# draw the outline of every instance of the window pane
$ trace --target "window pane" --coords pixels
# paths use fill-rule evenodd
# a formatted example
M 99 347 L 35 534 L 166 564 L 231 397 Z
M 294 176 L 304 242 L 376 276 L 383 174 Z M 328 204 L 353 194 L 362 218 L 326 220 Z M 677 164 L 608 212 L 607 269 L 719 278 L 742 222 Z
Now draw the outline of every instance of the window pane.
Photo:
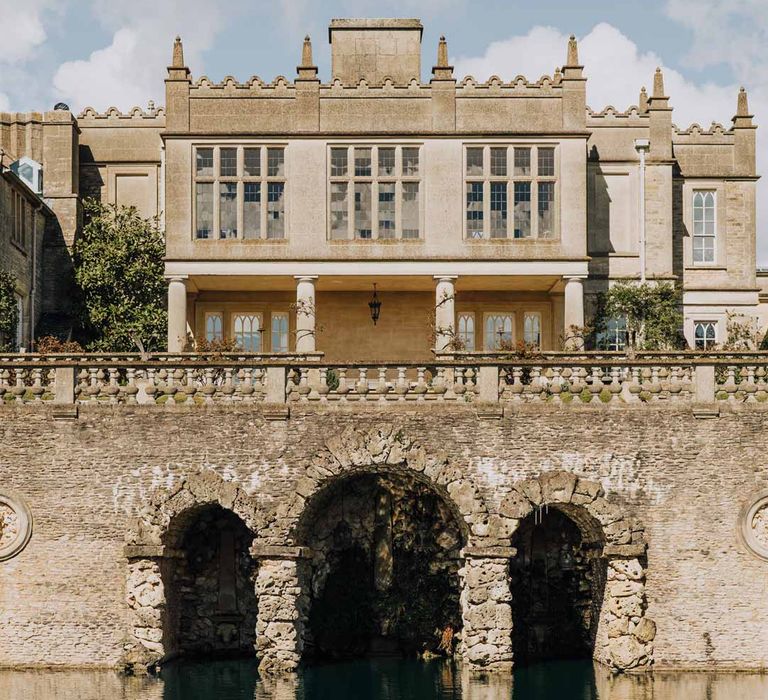
M 196 174 L 199 176 L 213 176 L 213 148 L 198 148 L 196 151 Z
M 355 213 L 354 222 L 354 229 L 355 237 L 361 239 L 372 239 L 372 216 L 371 183 L 356 183 L 354 191 L 354 209 Z
M 554 202 L 555 182 L 540 182 L 538 185 L 538 237 L 546 239 L 554 237 Z
M 213 183 L 196 183 L 196 237 L 200 239 L 212 238 L 213 220 Z
M 378 234 L 379 238 L 395 238 L 395 183 L 380 183 L 378 191 Z
M 394 176 L 395 172 L 395 148 L 380 148 L 378 150 L 378 172 L 379 176 Z
M 555 171 L 554 148 L 546 147 L 538 147 L 538 175 L 543 177 L 555 175 Z
M 516 182 L 514 185 L 514 238 L 526 238 L 531 236 L 531 212 L 530 203 L 531 187 L 529 182 L 520 183 Z
M 419 238 L 420 223 L 419 200 L 419 182 L 405 182 L 402 186 L 402 237 L 405 239 L 412 239 Z
M 220 175 L 224 177 L 231 176 L 237 176 L 237 148 L 220 148 Z
M 465 350 L 470 351 L 475 351 L 475 339 L 474 316 L 473 314 L 460 314 L 458 321 L 458 336 Z
M 541 320 L 540 315 L 536 313 L 537 314 L 525 314 L 524 319 L 524 342 L 528 344 L 540 347 L 541 341 Z
M 220 199 L 219 208 L 220 230 L 220 238 L 224 239 L 237 237 L 237 183 L 220 183 Z
M 267 154 L 268 158 L 267 165 L 267 175 L 270 177 L 276 177 L 284 176 L 284 148 L 267 148 Z
M 491 175 L 496 176 L 507 176 L 507 148 L 491 148 L 490 152 L 491 164 L 490 162 L 491 171 Z
M 244 238 L 259 238 L 261 233 L 261 184 L 253 182 L 244 182 L 244 189 L 243 220 Z
M 478 148 L 474 147 L 466 149 L 467 165 L 467 170 L 466 174 L 469 176 L 483 176 L 483 148 Z
M 331 177 L 345 177 L 348 173 L 348 150 L 345 146 L 344 148 L 331 148 Z
M 284 313 L 273 313 L 271 316 L 271 348 L 273 352 L 288 352 L 289 347 L 288 342 L 289 333 L 288 326 L 288 315 Z
M 233 325 L 234 339 L 244 352 L 261 352 L 261 321 L 259 315 L 236 315 L 233 320 Z
M 695 322 L 694 327 L 694 339 L 695 349 L 702 350 L 710 349 L 715 345 L 716 333 L 715 322 Z
M 715 238 L 716 234 L 715 223 L 715 193 L 711 191 L 698 191 L 693 194 L 693 239 L 692 243 L 693 263 L 715 263 Z
M 404 147 L 402 150 L 402 168 L 404 176 L 414 176 L 419 174 L 419 147 Z
M 372 148 L 354 148 L 355 168 L 355 176 L 360 177 L 371 177 L 371 158 Z
M 223 320 L 221 314 L 206 314 L 206 341 L 214 341 L 221 340 L 223 336 Z
M 507 182 L 491 182 L 490 218 L 490 225 L 491 227 L 490 234 L 492 238 L 506 238 L 507 234 Z
M 330 212 L 331 220 L 331 239 L 344 239 L 348 238 L 348 187 L 347 183 L 331 183 L 331 190 Z
M 503 346 L 509 346 L 513 340 L 513 315 L 505 314 L 494 315 L 486 316 L 485 326 L 484 341 L 485 349 L 490 350 L 498 349 Z
M 284 189 L 284 183 L 277 183 L 269 182 L 268 187 L 267 230 L 267 238 L 283 238 L 285 231 Z
M 531 148 L 520 148 L 516 147 L 514 150 L 514 175 L 521 175 L 525 176 L 530 175 L 531 169 Z
M 261 173 L 261 148 L 244 148 L 244 175 L 248 177 L 258 177 Z
M 466 184 L 467 200 L 466 210 L 467 230 L 467 236 L 470 238 L 482 238 L 484 229 L 483 212 L 483 182 L 472 182 Z

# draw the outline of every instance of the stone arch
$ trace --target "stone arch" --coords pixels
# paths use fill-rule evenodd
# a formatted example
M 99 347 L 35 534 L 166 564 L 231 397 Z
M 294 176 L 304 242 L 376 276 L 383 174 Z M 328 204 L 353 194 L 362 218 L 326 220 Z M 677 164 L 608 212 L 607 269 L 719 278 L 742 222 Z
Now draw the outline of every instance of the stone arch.
M 578 527 L 584 539 L 600 550 L 600 555 L 606 563 L 606 582 L 595 638 L 594 659 L 622 671 L 637 668 L 649 668 L 653 659 L 653 641 L 656 631 L 655 623 L 645 615 L 647 605 L 645 585 L 647 567 L 645 534 L 642 525 L 627 515 L 621 505 L 608 501 L 600 483 L 563 471 L 554 471 L 541 474 L 538 478 L 518 482 L 502 501 L 500 508 L 502 514 L 518 523 L 537 509 L 548 507 L 556 508 L 569 517 Z
M 254 499 L 237 483 L 226 480 L 213 470 L 203 469 L 196 473 L 183 476 L 172 484 L 155 490 L 133 524 L 126 537 L 125 555 L 128 561 L 127 580 L 128 627 L 122 661 L 125 667 L 135 672 L 142 672 L 161 661 L 170 650 L 166 648 L 168 609 L 166 582 L 174 562 L 183 555 L 180 549 L 181 539 L 188 525 L 206 509 L 217 506 L 237 517 L 255 537 L 263 518 Z
M 384 425 L 365 431 L 349 426 L 339 433 L 328 438 L 324 447 L 315 454 L 297 482 L 294 495 L 286 505 L 278 510 L 277 518 L 272 530 L 261 533 L 271 543 L 297 546 L 301 520 L 310 501 L 336 480 L 356 473 L 405 470 L 429 485 L 444 498 L 465 530 L 467 545 L 487 543 L 492 518 L 481 495 L 472 480 L 442 452 L 430 453 L 419 443 L 409 438 L 403 429 L 390 425 Z M 498 525 L 492 534 L 497 534 Z
M 314 455 L 296 483 L 295 494 L 277 509 L 274 520 L 261 531 L 256 549 L 262 561 L 257 582 L 259 597 L 259 638 L 257 642 L 260 670 L 266 674 L 295 669 L 301 658 L 310 599 L 308 591 L 310 553 L 303 536 L 305 519 L 311 515 L 313 504 L 341 480 L 372 473 L 403 474 L 427 486 L 445 502 L 462 530 L 461 564 L 457 572 L 463 633 L 460 651 L 471 666 L 504 670 L 511 668 L 511 613 L 508 585 L 504 591 L 506 563 L 511 552 L 508 543 L 516 520 L 490 513 L 478 489 L 466 473 L 450 460 L 445 452 L 430 453 L 423 445 L 411 439 L 403 429 L 390 423 L 363 430 L 350 426 L 326 439 L 325 446 Z

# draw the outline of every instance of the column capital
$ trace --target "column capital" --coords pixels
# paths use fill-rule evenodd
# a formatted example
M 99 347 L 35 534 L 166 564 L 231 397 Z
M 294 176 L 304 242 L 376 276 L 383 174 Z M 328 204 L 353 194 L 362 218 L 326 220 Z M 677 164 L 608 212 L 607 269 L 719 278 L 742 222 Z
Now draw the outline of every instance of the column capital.
M 459 275 L 433 275 L 433 279 L 437 281 L 447 281 L 452 282 L 458 279 Z
M 576 282 L 583 283 L 587 279 L 587 275 L 567 275 L 563 278 L 568 282 Z
M 294 279 L 298 281 L 314 281 L 318 279 L 320 275 L 293 275 Z
M 165 278 L 168 282 L 181 282 L 185 283 L 189 279 L 189 275 L 179 274 L 174 274 L 172 275 L 166 275 Z

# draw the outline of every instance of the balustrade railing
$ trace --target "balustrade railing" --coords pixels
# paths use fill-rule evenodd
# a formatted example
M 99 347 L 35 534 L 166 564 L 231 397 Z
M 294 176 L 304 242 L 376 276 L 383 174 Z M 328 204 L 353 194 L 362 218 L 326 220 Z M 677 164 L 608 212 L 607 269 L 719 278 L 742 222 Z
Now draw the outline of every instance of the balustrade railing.
M 321 353 L 306 355 L 208 354 L 156 354 L 0 355 L 0 405 L 43 403 L 101 405 L 201 405 L 217 403 L 344 403 L 443 402 L 466 403 L 544 403 L 552 405 L 608 405 L 671 402 L 717 404 L 768 403 L 768 353 L 682 353 L 639 353 L 632 358 L 620 353 L 544 353 L 526 358 L 499 353 L 458 353 L 438 356 L 432 363 L 326 363 Z

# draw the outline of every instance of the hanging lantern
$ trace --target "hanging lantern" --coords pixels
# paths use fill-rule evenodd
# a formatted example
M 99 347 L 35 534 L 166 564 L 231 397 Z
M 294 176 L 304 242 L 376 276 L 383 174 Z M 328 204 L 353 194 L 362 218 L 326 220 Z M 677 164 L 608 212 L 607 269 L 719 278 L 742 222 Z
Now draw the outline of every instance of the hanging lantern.
M 374 289 L 372 298 L 368 304 L 370 311 L 372 320 L 375 326 L 376 325 L 380 315 L 381 306 L 382 304 L 378 297 L 376 287 L 376 283 L 373 284 Z

